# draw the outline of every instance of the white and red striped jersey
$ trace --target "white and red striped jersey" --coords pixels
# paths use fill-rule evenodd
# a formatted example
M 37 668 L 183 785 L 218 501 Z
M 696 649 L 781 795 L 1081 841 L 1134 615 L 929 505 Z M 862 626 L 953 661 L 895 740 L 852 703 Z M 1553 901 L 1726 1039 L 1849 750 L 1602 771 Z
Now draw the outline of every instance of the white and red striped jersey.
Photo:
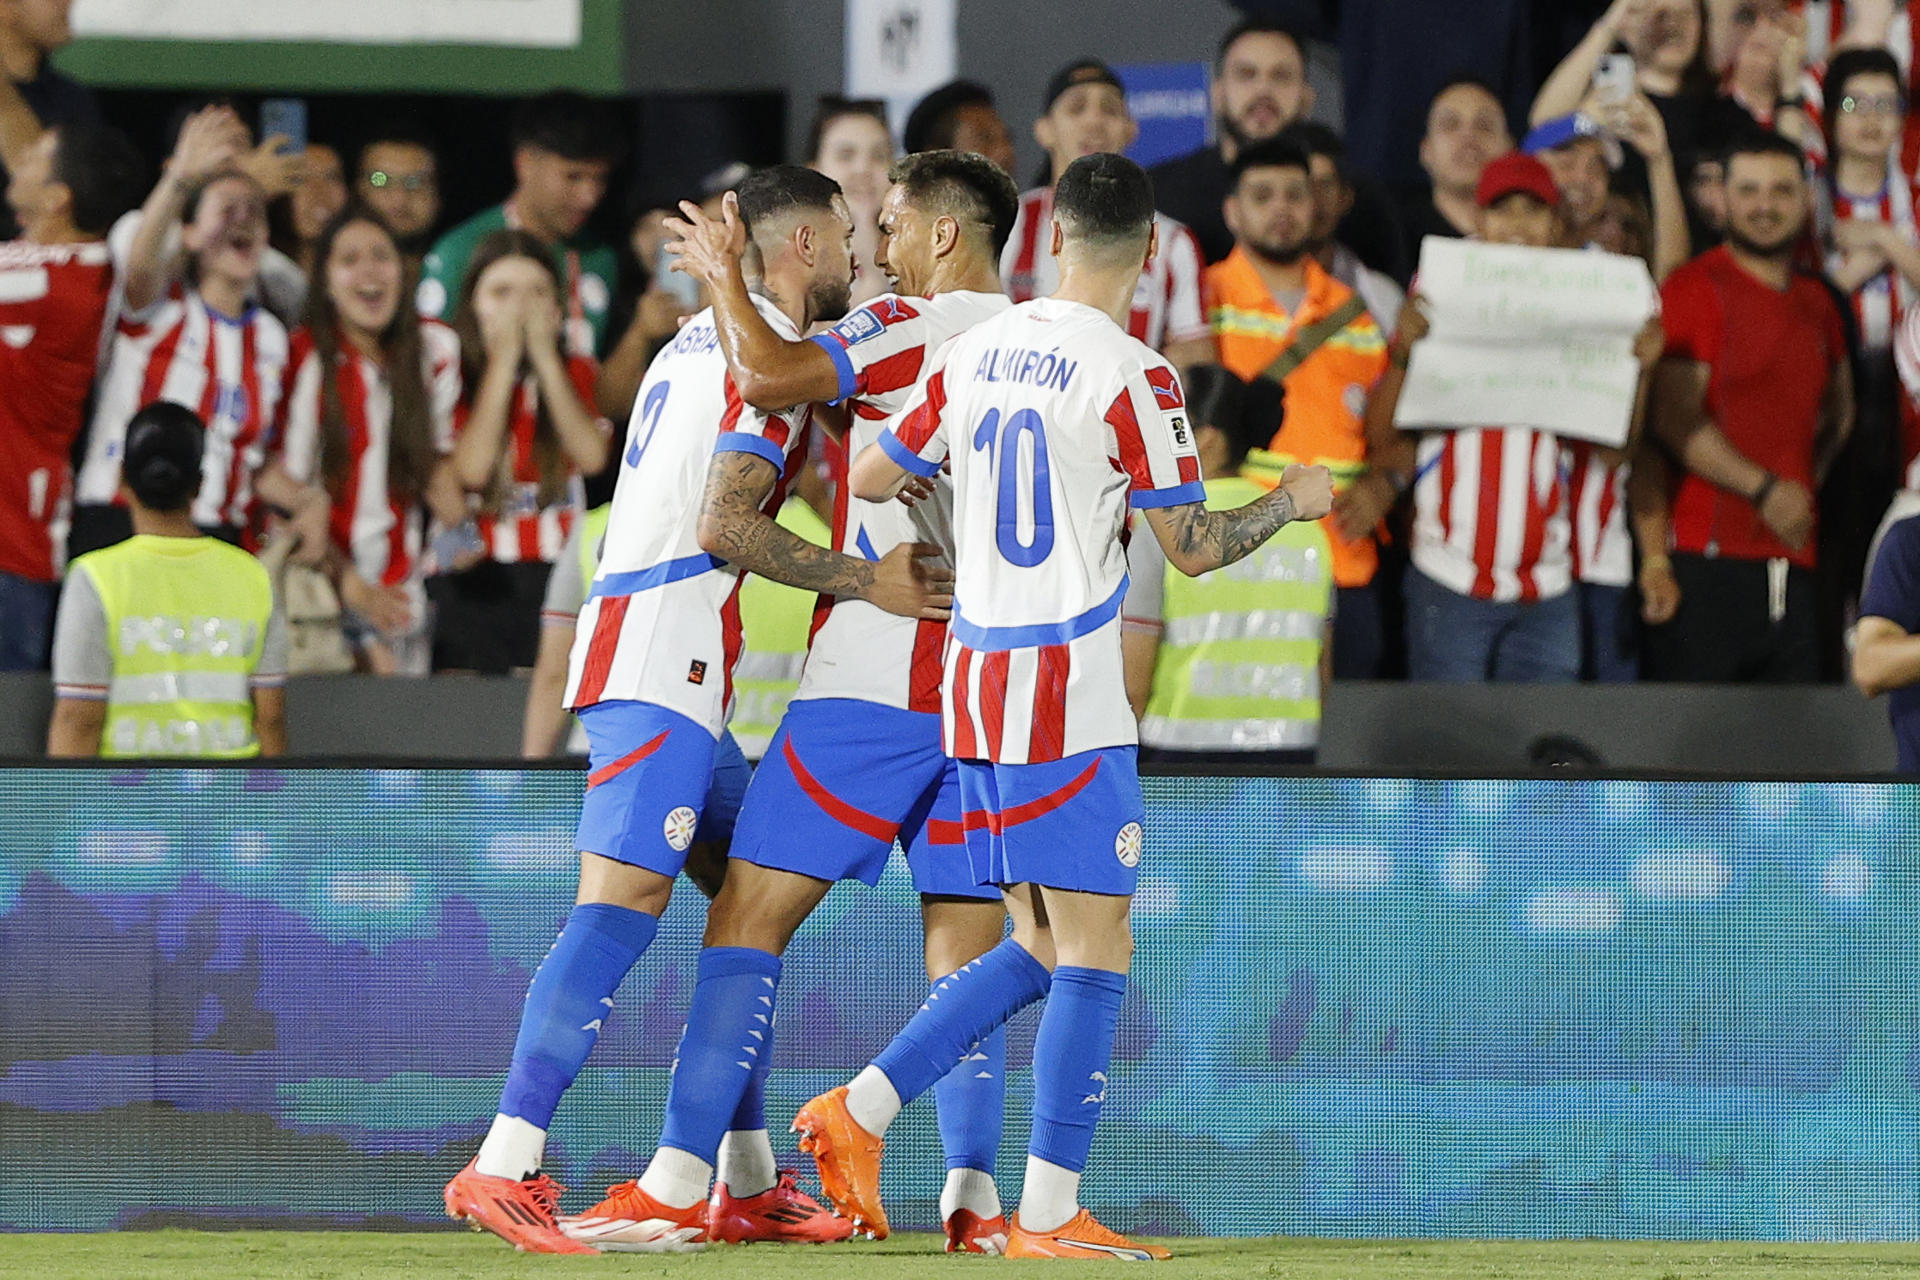
M 710 463 L 719 452 L 740 451 L 765 459 L 781 472 L 762 510 L 771 519 L 784 501 L 786 484 L 804 455 L 811 414 L 804 408 L 781 414 L 764 414 L 741 400 L 720 349 L 712 310 L 696 314 L 654 359 L 641 386 L 630 422 L 600 563 L 579 619 L 569 667 L 565 705 L 574 710 L 613 700 L 647 702 L 687 716 L 718 737 L 732 709 L 734 668 L 743 645 L 738 595 L 742 572 L 700 548 L 697 529 Z M 774 330 L 789 341 L 800 338 L 795 326 L 776 306 L 756 295 L 753 302 Z
M 99 388 L 77 487 L 77 500 L 91 505 L 117 502 L 126 427 L 138 409 L 160 400 L 193 409 L 206 426 L 202 485 L 190 512 L 197 525 L 247 527 L 253 514 L 253 478 L 266 460 L 269 431 L 277 415 L 289 353 L 289 337 L 279 319 L 253 303 L 239 316 L 226 316 L 211 309 L 196 290 L 176 282 L 165 296 L 141 312 L 121 311 Z
M 496 509 L 477 510 L 474 523 L 491 559 L 503 563 L 556 561 L 566 542 L 576 516 L 584 507 L 584 481 L 561 454 L 560 462 L 570 469 L 563 497 L 544 505 L 541 501 L 541 475 L 536 443 L 540 397 L 537 379 L 530 374 L 522 379 L 509 408 L 509 421 L 502 443 L 501 468 L 505 473 Z M 583 405 L 593 406 L 598 366 L 591 358 L 575 355 L 566 357 L 569 378 Z M 465 430 L 474 388 L 468 388 L 454 416 L 455 437 Z
M 43 245 L 20 240 L 0 244 L 0 386 L 6 390 L 0 396 L 0 572 L 40 582 L 56 581 L 63 564 L 73 444 L 82 427 L 114 275 L 110 254 L 105 243 Z
M 1560 442 L 1553 434 L 1516 426 L 1426 432 L 1419 443 L 1411 557 L 1414 567 L 1457 594 L 1500 603 L 1529 602 L 1562 594 L 1571 586 L 1570 521 Z
M 877 440 L 888 421 L 902 409 L 926 366 L 954 336 L 1011 306 L 1003 294 L 957 291 L 926 298 L 886 295 L 858 308 L 830 330 L 811 339 L 830 353 L 840 373 L 839 398 L 852 401 L 846 450 L 829 453 L 837 471 L 832 546 L 843 553 L 878 560 L 902 542 L 931 542 L 953 556 L 952 489 L 944 476 L 934 478 L 935 496 L 909 508 L 898 502 L 870 503 L 849 496 L 845 476 L 846 460 Z M 822 596 L 818 605 L 809 653 L 796 698 L 850 698 L 928 714 L 939 712 L 946 623 L 898 617 L 862 600 Z
M 1194 236 L 1184 224 L 1156 212 L 1158 251 L 1141 275 L 1134 294 L 1127 332 L 1158 352 L 1170 343 L 1207 338 L 1211 333 L 1202 304 L 1201 275 L 1206 264 Z M 1053 192 L 1051 186 L 1028 191 L 1022 198 L 1016 224 L 1002 253 L 1001 274 L 1011 300 L 1018 303 L 1050 295 L 1059 286 L 1058 264 L 1051 251 Z
M 412 585 L 425 576 L 422 558 L 425 518 L 419 495 L 405 501 L 389 486 L 389 452 L 392 435 L 392 385 L 383 367 L 343 341 L 334 356 L 340 407 L 351 457 L 330 517 L 333 539 L 367 581 L 389 586 Z M 311 333 L 302 328 L 294 337 L 283 423 L 276 440 L 280 462 L 291 478 L 302 483 L 324 484 L 321 438 L 323 353 L 316 348 Z M 440 454 L 451 452 L 453 412 L 461 394 L 460 346 L 454 331 L 437 321 L 421 320 L 422 362 L 433 442 Z
M 1127 584 L 1124 538 L 1128 507 L 1163 507 L 1204 501 L 1193 437 L 1177 375 L 1167 362 L 1089 305 L 1047 298 L 1011 307 L 953 340 L 879 444 L 899 465 L 927 477 L 949 464 L 955 496 L 956 586 L 943 686 L 943 725 L 948 755 L 1011 764 L 1039 763 L 1138 740 L 1125 689 L 1118 619 Z
M 1891 223 L 1910 241 L 1920 238 L 1915 219 L 1916 188 L 1913 181 L 1890 157 L 1887 180 L 1880 191 L 1871 197 L 1855 197 L 1839 190 L 1830 173 L 1823 173 L 1815 188 L 1816 224 L 1825 253 L 1825 264 L 1829 273 L 1838 269 L 1845 257 L 1832 242 L 1835 223 L 1846 220 Z M 1890 265 L 1855 289 L 1848 297 L 1863 349 L 1884 352 L 1892 343 L 1894 333 L 1916 302 L 1915 290 L 1898 269 Z
M 1621 588 L 1631 584 L 1633 549 L 1627 513 L 1626 486 L 1630 468 L 1627 464 L 1611 465 L 1603 459 L 1597 446 L 1585 441 L 1568 441 L 1564 443 L 1573 574 L 1576 581 Z

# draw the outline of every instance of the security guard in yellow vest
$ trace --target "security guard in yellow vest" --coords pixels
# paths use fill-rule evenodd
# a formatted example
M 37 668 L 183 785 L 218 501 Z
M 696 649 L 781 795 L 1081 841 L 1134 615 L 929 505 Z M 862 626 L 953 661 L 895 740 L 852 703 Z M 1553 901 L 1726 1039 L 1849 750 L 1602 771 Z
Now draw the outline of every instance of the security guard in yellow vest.
M 1195 578 L 1169 572 L 1156 538 L 1135 536 L 1129 547 L 1130 584 L 1123 611 L 1123 645 L 1129 696 L 1140 719 L 1141 758 L 1216 763 L 1311 763 L 1319 738 L 1322 688 L 1328 676 L 1334 582 L 1330 543 L 1321 522 L 1292 522 L 1238 564 Z M 1184 380 L 1210 509 L 1238 507 L 1268 488 L 1237 473 L 1254 439 L 1246 383 L 1217 365 L 1190 368 Z
M 741 587 L 740 602 L 745 646 L 734 671 L 735 709 L 729 729 L 748 760 L 761 758 L 798 684 L 810 634 L 815 594 L 749 574 Z M 528 693 L 522 751 L 523 758 L 542 759 L 554 754 L 568 721 L 562 703 L 575 623 L 595 571 L 611 505 L 591 509 L 576 525 L 549 579 L 543 609 L 541 642 Z M 799 536 L 823 546 L 831 545 L 831 529 L 810 503 L 795 492 L 777 515 L 778 523 Z
M 269 574 L 252 556 L 197 530 L 190 509 L 200 486 L 204 428 L 191 410 L 158 402 L 136 413 L 127 429 L 122 475 L 135 535 L 126 542 L 81 556 L 70 566 L 56 623 L 53 671 L 57 699 L 49 735 L 50 756 L 237 758 L 282 755 L 285 750 L 284 689 L 288 650 L 284 621 L 275 608 Z

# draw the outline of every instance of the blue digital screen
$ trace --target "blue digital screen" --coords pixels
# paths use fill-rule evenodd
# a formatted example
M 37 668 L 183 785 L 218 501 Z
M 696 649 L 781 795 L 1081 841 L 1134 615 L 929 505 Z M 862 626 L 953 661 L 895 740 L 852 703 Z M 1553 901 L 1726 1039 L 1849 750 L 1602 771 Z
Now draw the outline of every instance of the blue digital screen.
M 1920 1050 L 1911 850 L 1920 846 L 1920 811 L 1905 784 L 1150 778 L 1133 972 L 1085 1200 L 1116 1227 L 1160 1233 L 1869 1239 L 1920 1235 Z M 439 1188 L 471 1155 L 495 1107 L 527 980 L 572 901 L 578 771 L 46 769 L 0 772 L 0 1228 L 54 1231 L 163 1223 L 400 1225 L 440 1221 Z M 924 995 L 917 902 L 898 865 L 875 890 L 841 885 L 797 937 L 787 959 L 768 1112 L 785 1159 L 795 1158 L 783 1127 L 797 1104 L 862 1067 Z M 630 975 L 592 1061 L 556 1117 L 548 1165 L 582 1208 L 650 1155 L 691 982 L 704 904 L 683 880 L 656 944 Z M 897 1228 L 935 1228 L 942 1170 L 930 1098 L 913 1105 L 889 1134 L 885 1187 Z M 1015 1023 L 1001 1187 L 1013 1199 L 1022 1169 L 1035 1014 Z

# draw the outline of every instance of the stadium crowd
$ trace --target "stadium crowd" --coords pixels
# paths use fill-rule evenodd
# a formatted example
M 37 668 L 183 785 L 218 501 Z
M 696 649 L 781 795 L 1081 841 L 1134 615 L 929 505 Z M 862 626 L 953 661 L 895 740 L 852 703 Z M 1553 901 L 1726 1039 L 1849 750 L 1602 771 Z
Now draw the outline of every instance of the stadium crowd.
M 1425 103 L 1421 189 L 1406 192 L 1350 165 L 1340 134 L 1315 120 L 1307 43 L 1280 26 L 1249 20 L 1223 35 L 1213 69 L 1214 143 L 1155 168 L 1157 250 L 1135 298 L 1129 329 L 1183 371 L 1210 481 L 1271 489 L 1290 463 L 1329 465 L 1338 491 L 1334 513 L 1263 572 L 1272 595 L 1182 595 L 1138 539 L 1127 619 L 1130 689 L 1154 747 L 1311 750 L 1324 679 L 1817 681 L 1844 675 L 1875 532 L 1920 489 L 1920 118 L 1909 111 L 1920 28 L 1890 0 L 1617 0 L 1539 85 L 1526 120 L 1511 119 L 1495 86 L 1464 74 Z M 125 465 L 129 422 L 157 400 L 188 408 L 204 430 L 193 526 L 264 557 L 282 605 L 287 672 L 535 672 L 537 694 L 556 690 L 594 555 L 588 514 L 607 497 L 646 366 L 707 298 L 697 278 L 670 270 L 673 209 L 636 209 L 621 245 L 588 230 L 625 152 L 614 107 L 559 91 L 518 104 L 511 125 L 513 188 L 480 213 L 442 207 L 441 168 L 466 159 L 405 120 L 362 138 L 312 136 L 296 151 L 223 101 L 182 112 L 166 155 L 143 157 L 47 59 L 67 40 L 67 0 L 8 0 L 0 8 L 0 145 L 13 238 L 0 258 L 0 670 L 53 669 L 62 699 L 99 698 L 97 664 L 66 651 L 119 607 L 96 591 L 62 605 L 67 563 L 134 535 Z M 1661 313 L 1640 337 L 1641 405 L 1624 449 L 1607 449 L 1520 426 L 1415 432 L 1393 420 L 1404 372 L 1428 325 L 1416 272 L 1428 236 L 1639 256 L 1661 289 Z M 906 150 L 972 150 L 1011 170 L 1014 132 L 1028 127 L 1048 157 L 1001 252 L 1002 284 L 1016 302 L 1048 294 L 1058 271 L 1047 237 L 1053 184 L 1076 157 L 1128 148 L 1139 130 L 1115 71 L 1091 55 L 1057 73 L 1036 121 L 1003 120 L 987 87 L 962 81 L 934 91 L 901 123 Z M 881 220 L 896 136 L 881 102 L 820 101 L 803 161 L 837 181 L 856 220 L 854 305 L 887 289 Z M 1920 678 L 1904 647 L 1920 618 L 1905 566 L 1868 595 L 1859 680 L 1871 693 Z M 749 714 L 770 728 L 805 647 L 806 603 L 774 595 L 747 601 L 749 650 L 774 702 Z M 789 526 L 825 541 L 847 460 L 818 432 Z M 1238 613 L 1285 618 L 1258 662 L 1218 663 L 1195 621 Z M 711 215 L 746 170 L 735 164 L 687 195 Z M 561 734 L 558 707 L 529 717 L 528 751 L 550 752 Z

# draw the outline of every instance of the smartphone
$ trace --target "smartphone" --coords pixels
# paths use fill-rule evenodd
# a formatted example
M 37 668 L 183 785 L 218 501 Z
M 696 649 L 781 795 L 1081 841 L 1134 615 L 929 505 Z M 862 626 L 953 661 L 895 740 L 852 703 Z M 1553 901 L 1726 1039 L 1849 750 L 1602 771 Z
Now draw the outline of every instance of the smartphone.
M 685 272 L 671 269 L 678 260 L 675 256 L 668 254 L 663 246 L 656 256 L 653 272 L 653 285 L 675 295 L 686 308 L 692 309 L 699 305 L 699 282 Z
M 1636 90 L 1636 67 L 1632 54 L 1614 53 L 1602 56 L 1594 72 L 1593 85 L 1600 97 L 1611 102 L 1622 102 L 1632 97 Z
M 261 140 L 277 136 L 285 139 L 277 149 L 281 155 L 304 153 L 308 140 L 308 106 L 303 98 L 269 98 L 262 101 L 259 116 Z

